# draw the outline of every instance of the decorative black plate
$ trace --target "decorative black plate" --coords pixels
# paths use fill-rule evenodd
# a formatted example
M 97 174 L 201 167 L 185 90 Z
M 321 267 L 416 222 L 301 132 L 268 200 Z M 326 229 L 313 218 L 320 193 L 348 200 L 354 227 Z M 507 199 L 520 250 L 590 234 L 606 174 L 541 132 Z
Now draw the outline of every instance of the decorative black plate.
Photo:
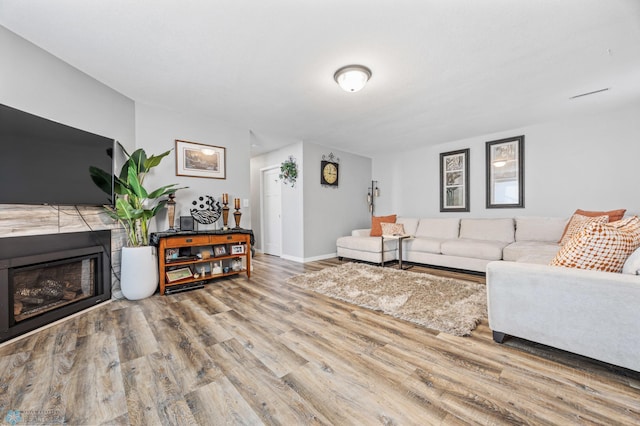
M 201 224 L 211 224 L 216 222 L 220 218 L 222 209 L 220 203 L 211 196 L 207 195 L 205 196 L 201 196 L 192 202 L 191 204 L 196 207 L 190 209 L 190 212 L 195 221 Z

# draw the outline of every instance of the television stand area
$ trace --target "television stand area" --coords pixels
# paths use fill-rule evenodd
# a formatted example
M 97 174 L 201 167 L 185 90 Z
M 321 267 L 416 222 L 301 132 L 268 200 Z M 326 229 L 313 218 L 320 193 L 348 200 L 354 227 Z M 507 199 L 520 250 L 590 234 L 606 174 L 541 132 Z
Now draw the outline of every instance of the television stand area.
M 218 278 L 246 273 L 249 280 L 251 269 L 251 246 L 254 242 L 253 231 L 245 229 L 237 228 L 225 230 L 158 232 L 151 234 L 151 243 L 158 247 L 160 295 L 170 294 L 202 287 L 208 281 Z

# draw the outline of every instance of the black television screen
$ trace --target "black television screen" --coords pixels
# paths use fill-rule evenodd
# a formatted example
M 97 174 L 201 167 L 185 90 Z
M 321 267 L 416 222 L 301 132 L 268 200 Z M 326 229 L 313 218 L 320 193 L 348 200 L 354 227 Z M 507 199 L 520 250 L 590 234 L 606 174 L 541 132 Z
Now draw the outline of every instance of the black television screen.
M 22 204 L 87 205 L 98 206 L 112 203 L 113 195 L 105 193 L 92 181 L 89 171 L 89 166 L 95 166 L 113 174 L 113 155 L 115 143 L 112 139 L 65 125 L 0 104 L 0 204 Z

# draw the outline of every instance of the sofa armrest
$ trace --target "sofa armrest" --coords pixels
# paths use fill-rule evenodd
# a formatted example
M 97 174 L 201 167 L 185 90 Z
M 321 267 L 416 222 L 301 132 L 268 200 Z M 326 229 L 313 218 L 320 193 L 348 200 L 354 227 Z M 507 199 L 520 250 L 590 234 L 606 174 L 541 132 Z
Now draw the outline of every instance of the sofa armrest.
M 640 276 L 544 265 L 501 261 L 488 263 L 486 277 L 489 326 L 495 332 L 504 333 L 601 360 L 607 362 L 640 371 L 640 341 L 637 337 L 637 327 L 640 321 Z
M 369 237 L 370 235 L 371 230 L 370 228 L 368 229 L 359 229 L 353 230 L 351 236 L 358 237 Z

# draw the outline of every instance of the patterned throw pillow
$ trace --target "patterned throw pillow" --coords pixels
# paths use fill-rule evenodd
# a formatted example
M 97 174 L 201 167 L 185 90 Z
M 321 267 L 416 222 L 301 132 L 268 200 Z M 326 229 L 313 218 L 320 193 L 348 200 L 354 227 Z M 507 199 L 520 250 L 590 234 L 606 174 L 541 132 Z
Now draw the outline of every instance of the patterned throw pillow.
M 559 244 L 563 245 L 570 241 L 574 235 L 576 235 L 592 223 L 607 223 L 609 219 L 608 215 L 603 215 L 594 217 L 586 216 L 578 214 L 574 214 L 570 220 L 560 241 Z
M 375 217 L 377 216 L 372 216 L 372 223 L 371 227 L 370 236 L 381 236 L 382 232 L 381 223 L 395 223 L 397 215 L 392 215 Z
M 608 222 L 612 222 L 617 221 L 622 219 L 627 209 L 620 209 L 608 211 L 588 211 L 580 209 L 576 209 L 573 215 L 578 214 L 583 216 L 594 217 L 605 215 L 609 216 L 608 217 Z M 568 222 L 565 227 L 562 235 L 560 241 L 562 240 L 567 232 L 570 222 Z
M 549 265 L 598 270 L 609 272 L 621 272 L 626 259 L 640 246 L 640 220 L 636 215 L 629 218 L 610 223 L 600 223 L 596 222 L 590 223 L 587 227 L 577 234 L 559 250 L 555 257 Z
M 399 223 L 381 223 L 382 235 L 403 235 L 405 234 L 404 225 Z

